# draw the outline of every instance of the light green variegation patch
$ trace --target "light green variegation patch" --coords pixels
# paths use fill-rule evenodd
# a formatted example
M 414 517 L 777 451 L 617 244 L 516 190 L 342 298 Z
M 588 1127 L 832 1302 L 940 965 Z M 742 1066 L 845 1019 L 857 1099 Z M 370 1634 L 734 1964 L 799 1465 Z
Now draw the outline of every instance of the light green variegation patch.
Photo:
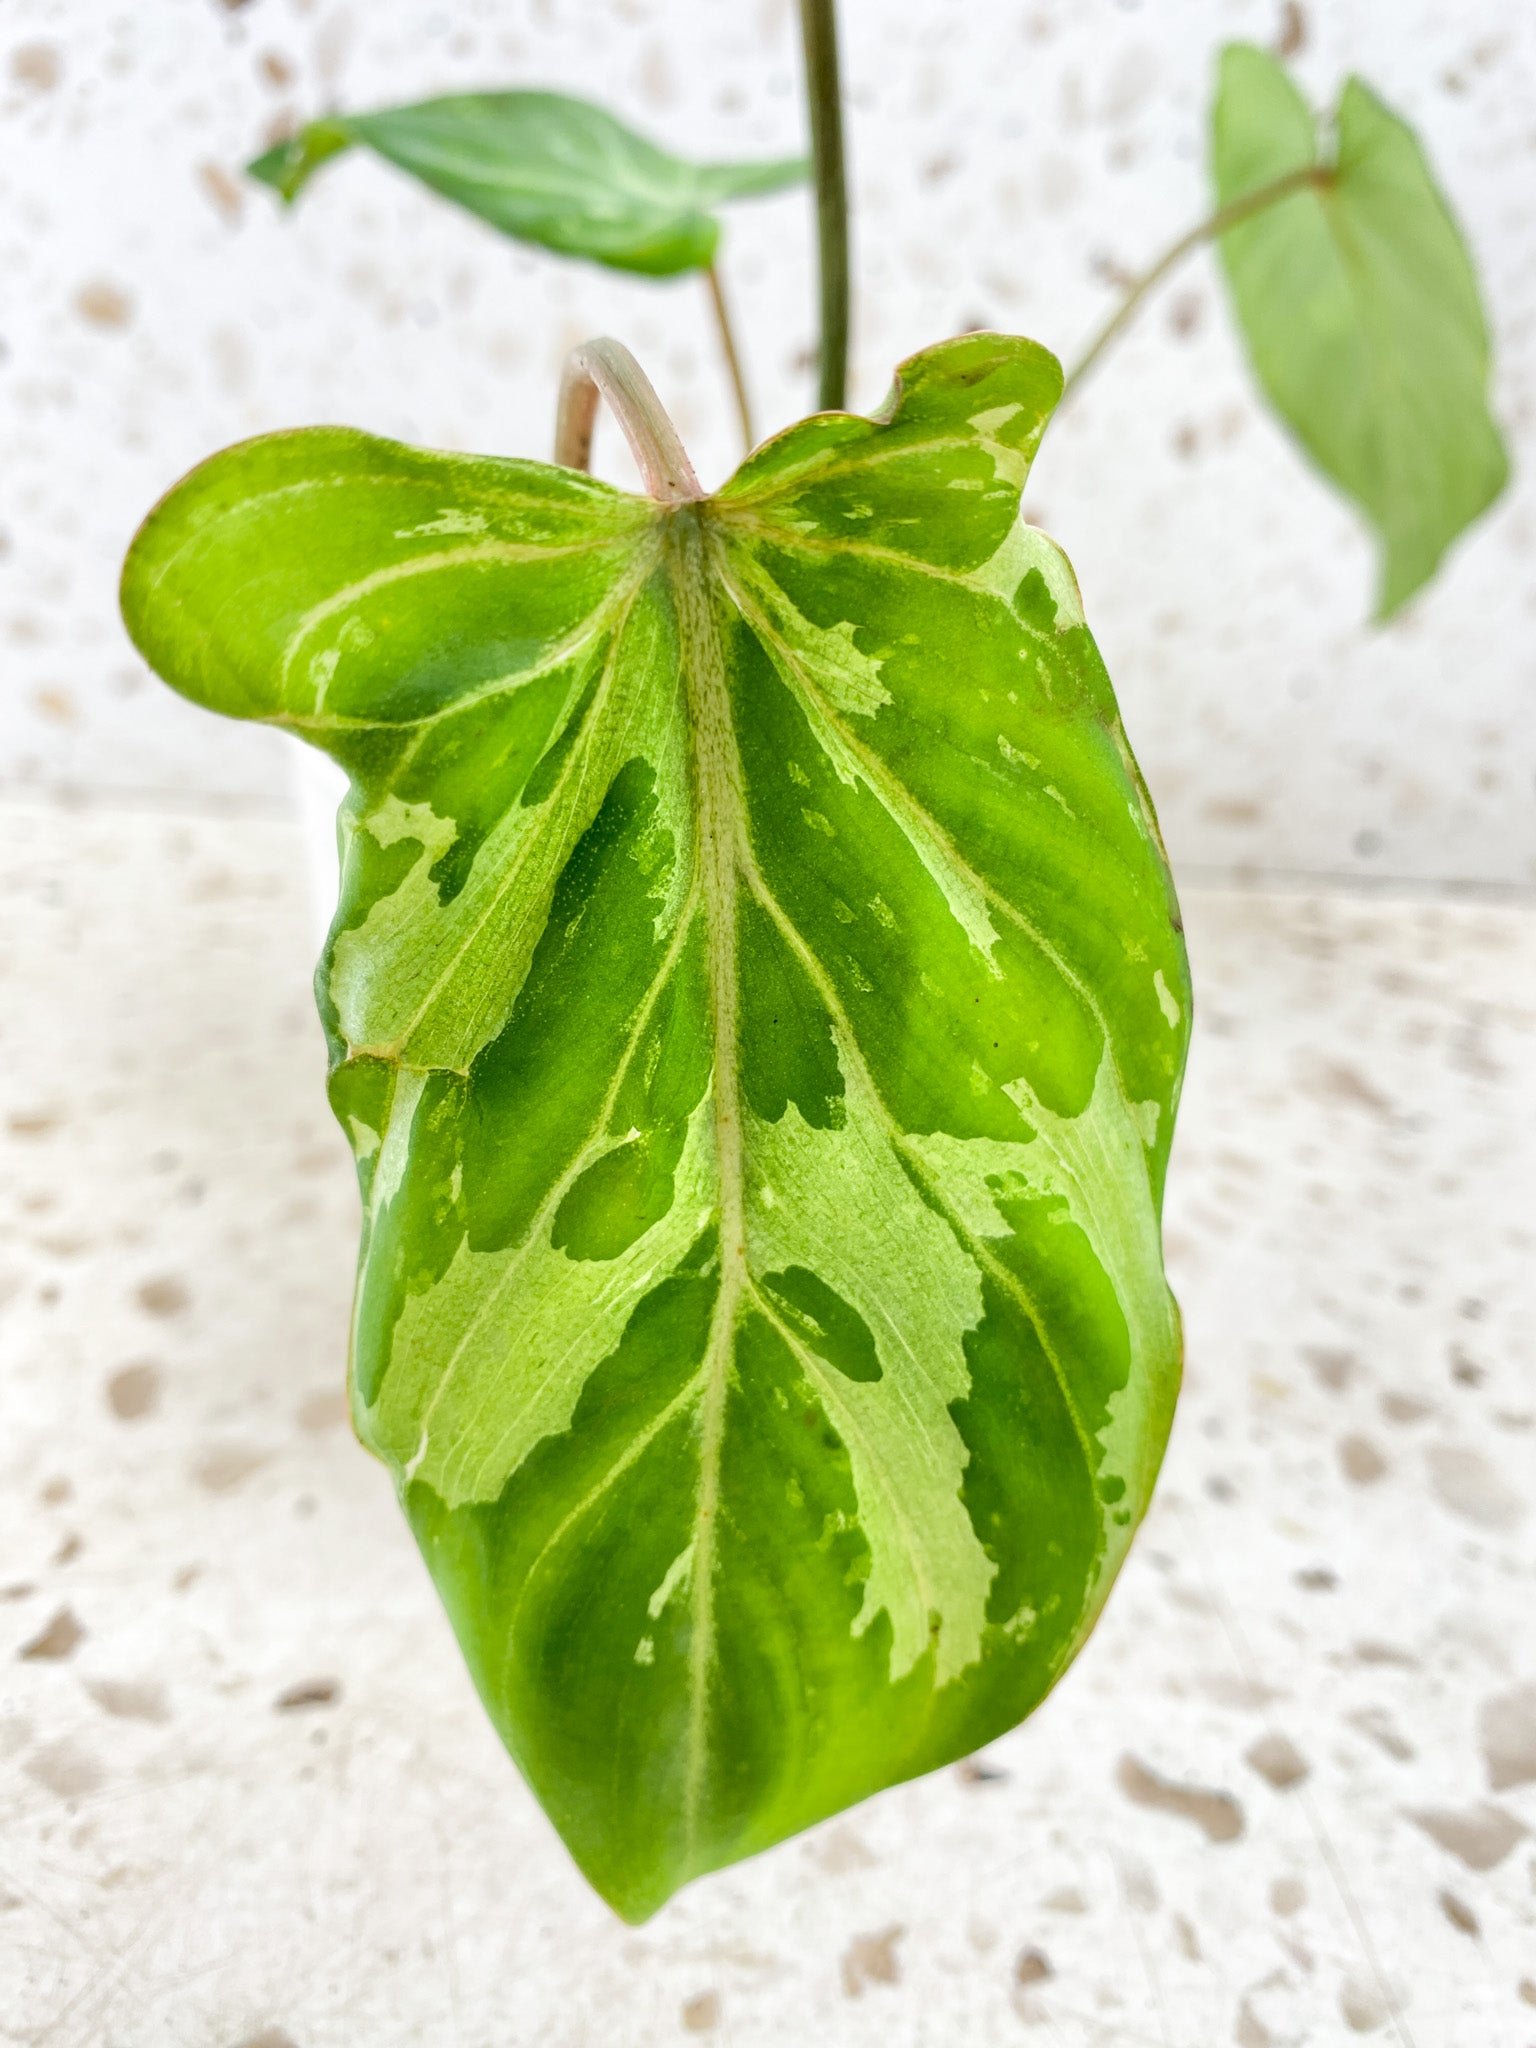
M 861 1633 L 883 1608 L 891 1623 L 890 1676 L 900 1679 L 931 1646 L 940 1684 L 981 1654 L 987 1591 L 995 1572 L 960 1502 L 966 1449 L 948 1408 L 968 1390 L 963 1339 L 981 1317 L 980 1277 L 945 1221 L 929 1207 L 905 1170 L 877 1098 L 850 1058 L 848 1109 L 840 1128 L 815 1129 L 792 1104 L 777 1122 L 749 1119 L 747 1220 L 756 1260 L 766 1274 L 810 1272 L 862 1321 L 880 1377 L 855 1380 L 824 1355 L 828 1326 L 816 1317 L 816 1298 L 802 1302 L 767 1277 L 756 1287 L 758 1302 L 795 1354 L 848 1453 L 871 1563 L 854 1629 Z
M 425 453 L 333 429 L 265 438 L 204 464 L 159 506 L 133 546 L 123 588 L 130 630 L 159 672 L 199 703 L 292 728 L 347 767 L 342 899 L 318 979 L 337 1114 L 353 1142 L 366 1207 L 351 1361 L 357 1431 L 389 1465 L 493 1720 L 594 1884 L 637 1919 L 683 1882 L 1000 1734 L 1043 1697 L 1091 1626 L 1152 1490 L 1180 1370 L 1177 1316 L 1162 1273 L 1157 1219 L 1190 1016 L 1186 963 L 1161 844 L 1064 556 L 1019 516 L 1019 489 L 1061 384 L 1056 362 L 1031 342 L 975 334 L 914 357 L 878 419 L 824 414 L 768 442 L 713 499 L 651 505 L 557 468 Z

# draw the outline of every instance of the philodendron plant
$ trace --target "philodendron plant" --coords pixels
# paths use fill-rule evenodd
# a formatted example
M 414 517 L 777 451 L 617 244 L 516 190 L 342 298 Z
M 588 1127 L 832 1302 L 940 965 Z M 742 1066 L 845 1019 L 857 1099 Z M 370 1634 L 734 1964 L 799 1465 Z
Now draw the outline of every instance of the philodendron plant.
M 1028 467 L 1064 387 L 1057 359 L 1032 340 L 978 332 L 911 357 L 872 417 L 831 407 L 776 434 L 707 494 L 638 364 L 612 341 L 576 352 L 561 397 L 556 463 L 422 451 L 341 427 L 267 435 L 204 462 L 151 513 L 127 558 L 122 603 L 135 642 L 166 681 L 207 708 L 285 728 L 345 769 L 341 899 L 317 978 L 335 1110 L 355 1152 L 365 1211 L 352 1343 L 352 1410 L 359 1437 L 387 1463 L 492 1719 L 584 1871 L 625 1917 L 644 1919 L 681 1883 L 1000 1735 L 1044 1697 L 1091 1630 L 1152 1492 L 1180 1377 L 1179 1319 L 1163 1275 L 1158 1218 L 1191 1016 L 1187 968 L 1168 864 L 1066 557 L 1019 512 Z M 1432 187 L 1389 135 L 1393 187 L 1372 217 L 1349 151 L 1377 148 L 1387 115 L 1345 100 L 1336 161 L 1309 139 L 1223 156 L 1224 208 L 1197 235 L 1272 230 L 1229 254 L 1246 331 L 1296 318 L 1303 284 L 1359 316 L 1324 244 L 1357 201 L 1380 228 L 1371 261 L 1461 352 L 1437 367 L 1372 318 L 1333 322 L 1306 357 L 1265 371 L 1277 403 L 1305 417 L 1308 389 L 1364 394 L 1367 426 L 1316 446 L 1388 533 L 1387 604 L 1426 574 L 1457 521 L 1410 521 L 1382 478 L 1369 365 L 1405 355 L 1426 392 L 1445 374 L 1479 407 L 1486 353 L 1471 272 L 1414 273 L 1407 222 Z M 839 146 L 829 7 L 805 0 L 823 246 L 824 397 L 841 389 Z M 587 473 L 599 397 L 624 426 L 647 490 L 630 496 Z M 277 166 L 296 172 L 367 127 L 336 122 Z M 1462 525 L 1502 459 L 1496 437 L 1457 503 Z M 1265 312 L 1265 246 L 1295 288 Z

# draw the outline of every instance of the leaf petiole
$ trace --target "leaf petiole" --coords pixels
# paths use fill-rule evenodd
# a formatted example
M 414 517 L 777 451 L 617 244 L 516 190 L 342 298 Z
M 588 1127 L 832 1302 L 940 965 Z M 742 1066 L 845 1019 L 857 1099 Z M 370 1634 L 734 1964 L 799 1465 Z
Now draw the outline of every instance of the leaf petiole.
M 745 455 L 750 454 L 757 441 L 743 365 L 717 264 L 712 261 L 704 269 L 704 277 L 709 293 L 722 351 L 733 388 Z
M 1106 349 L 1133 320 L 1143 301 L 1182 260 L 1198 246 L 1217 239 L 1245 221 L 1301 191 L 1324 188 L 1332 181 L 1333 173 L 1326 165 L 1314 164 L 1297 169 L 1228 203 L 1181 237 L 1132 285 L 1123 300 L 1064 378 L 1063 403 L 1087 375 Z
M 835 0 L 801 0 L 806 88 L 813 153 L 820 276 L 820 361 L 818 406 L 823 410 L 840 410 L 845 406 L 849 328 L 849 235 L 835 6 Z
M 705 496 L 675 428 L 651 382 L 630 351 L 615 339 L 599 338 L 578 346 L 567 358 L 559 394 L 554 459 L 561 467 L 589 471 L 598 397 L 606 401 L 624 433 L 650 496 L 662 503 L 688 503 Z

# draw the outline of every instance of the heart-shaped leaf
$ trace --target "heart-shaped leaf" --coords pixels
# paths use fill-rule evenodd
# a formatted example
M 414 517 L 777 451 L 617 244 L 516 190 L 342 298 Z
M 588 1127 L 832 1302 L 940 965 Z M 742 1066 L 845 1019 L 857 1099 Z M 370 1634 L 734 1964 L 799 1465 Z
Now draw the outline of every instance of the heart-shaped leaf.
M 665 507 L 542 464 L 429 453 L 335 428 L 263 437 L 204 463 L 152 513 L 127 559 L 123 610 L 148 661 L 194 701 L 299 733 L 348 769 L 342 901 L 317 981 L 334 1053 L 333 1104 L 356 1149 L 366 1213 L 352 1348 L 353 1411 L 360 1437 L 388 1463 L 492 1719 L 591 1880 L 627 1917 L 644 1918 L 679 1884 L 1001 1734 L 1046 1694 L 1090 1629 L 1148 1500 L 1173 1412 L 1181 1345 L 1160 1259 L 1159 1207 L 1191 1005 L 1179 925 L 1158 833 L 1065 557 L 1018 513 L 1023 477 L 1061 386 L 1057 361 L 1030 341 L 973 334 L 912 358 L 882 416 L 818 415 L 768 442 L 713 499 Z
M 292 202 L 319 166 L 358 141 L 511 237 L 617 268 L 660 276 L 706 267 L 714 257 L 720 230 L 711 210 L 727 200 L 769 194 L 806 179 L 809 165 L 801 158 L 730 164 L 698 164 L 670 155 L 591 103 L 545 91 L 456 95 L 367 114 L 326 117 L 252 162 L 248 171 Z
M 1326 173 L 1315 186 L 1293 193 L 1223 234 L 1220 245 L 1234 305 L 1254 369 L 1270 401 L 1323 471 L 1361 507 L 1383 542 L 1378 614 L 1388 616 L 1431 577 L 1448 545 L 1498 496 L 1509 474 L 1505 449 L 1488 409 L 1489 338 L 1471 256 L 1412 130 L 1357 79 L 1347 81 L 1330 154 L 1314 117 L 1280 63 L 1253 45 L 1232 45 L 1222 53 L 1213 117 L 1213 176 L 1222 207 L 1311 165 Z

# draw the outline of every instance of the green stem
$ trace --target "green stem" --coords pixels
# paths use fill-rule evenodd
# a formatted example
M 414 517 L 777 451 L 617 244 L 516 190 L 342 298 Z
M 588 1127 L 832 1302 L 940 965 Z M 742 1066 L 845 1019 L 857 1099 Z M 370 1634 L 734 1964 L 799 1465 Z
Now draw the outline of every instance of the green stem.
M 650 382 L 629 350 L 617 341 L 601 337 L 575 348 L 567 359 L 559 395 L 554 459 L 559 466 L 589 471 L 598 397 L 605 399 L 624 432 L 651 496 L 662 503 L 694 503 L 704 495 L 674 426 Z
M 723 353 L 734 392 L 745 454 L 750 454 L 756 443 L 750 400 L 742 362 L 717 266 L 711 261 L 704 272 Z
M 820 277 L 820 352 L 819 405 L 823 410 L 838 410 L 845 406 L 849 336 L 849 235 L 835 4 L 835 0 L 800 0 L 807 98 L 814 164 Z
M 1079 385 L 1104 351 L 1132 321 L 1146 296 L 1198 245 L 1211 241 L 1255 215 L 1304 189 L 1324 187 L 1333 175 L 1325 166 L 1313 165 L 1300 168 L 1227 204 L 1180 238 L 1132 286 L 1124 299 L 1064 379 L 1062 402 Z

